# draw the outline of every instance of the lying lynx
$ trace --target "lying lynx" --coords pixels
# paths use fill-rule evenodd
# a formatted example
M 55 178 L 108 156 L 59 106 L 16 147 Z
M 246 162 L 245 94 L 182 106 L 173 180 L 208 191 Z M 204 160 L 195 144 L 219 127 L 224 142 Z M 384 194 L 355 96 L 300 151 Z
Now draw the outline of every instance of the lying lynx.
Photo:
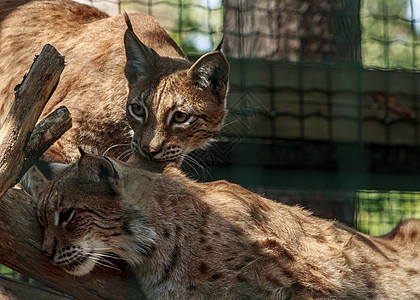
M 73 126 L 61 139 L 52 146 L 44 156 L 48 160 L 58 162 L 73 162 L 78 158 L 77 145 L 93 153 L 102 154 L 111 146 L 130 143 L 135 155 L 132 162 L 142 164 L 143 168 L 161 171 L 168 163 L 179 165 L 183 157 L 191 151 L 201 147 L 219 131 L 225 114 L 225 101 L 229 67 L 225 58 L 218 49 L 203 56 L 194 64 L 188 61 L 184 54 L 171 37 L 149 15 L 131 14 L 128 28 L 123 16 L 110 17 L 94 8 L 67 0 L 42 0 L 38 1 L 0 0 L 0 125 L 14 101 L 13 89 L 22 79 L 32 62 L 35 54 L 39 54 L 44 44 L 52 44 L 65 57 L 66 65 L 60 81 L 41 118 L 59 106 L 66 105 L 72 114 Z
M 45 231 L 43 247 L 53 264 L 71 274 L 79 276 L 89 273 L 98 262 L 102 264 L 111 253 L 128 262 L 148 298 L 157 299 L 407 299 L 419 299 L 420 293 L 419 221 L 412 220 L 402 224 L 388 236 L 380 238 L 371 237 L 357 232 L 338 223 L 321 219 L 298 207 L 290 207 L 261 197 L 238 186 L 227 182 L 198 183 L 187 178 L 173 167 L 163 174 L 149 172 L 112 159 L 84 154 L 78 162 L 65 170 L 47 185 L 47 189 L 39 193 L 38 214 Z

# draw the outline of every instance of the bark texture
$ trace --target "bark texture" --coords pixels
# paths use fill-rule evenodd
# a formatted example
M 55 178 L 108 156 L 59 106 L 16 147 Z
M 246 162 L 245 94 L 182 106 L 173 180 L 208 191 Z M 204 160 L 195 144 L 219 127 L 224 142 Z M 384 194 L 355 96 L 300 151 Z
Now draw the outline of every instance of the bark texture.
M 21 83 L 16 88 L 15 101 L 4 122 L 1 126 L 0 133 L 0 198 L 5 191 L 13 185 L 20 172 L 25 158 L 23 151 L 33 129 L 44 107 L 58 83 L 61 74 L 64 68 L 64 57 L 59 54 L 55 48 L 50 45 L 45 45 L 40 55 L 37 56 L 30 70 Z

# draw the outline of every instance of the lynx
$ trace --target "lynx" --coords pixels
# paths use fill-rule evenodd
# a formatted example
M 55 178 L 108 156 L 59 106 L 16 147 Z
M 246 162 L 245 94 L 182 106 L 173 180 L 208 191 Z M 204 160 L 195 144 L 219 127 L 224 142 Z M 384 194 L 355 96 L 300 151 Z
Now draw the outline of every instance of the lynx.
M 110 158 L 84 154 L 77 163 L 62 171 L 54 180 L 43 185 L 46 189 L 39 191 L 38 215 L 44 230 L 43 250 L 55 266 L 73 275 L 81 276 L 90 272 L 97 264 L 106 265 L 106 259 L 113 255 L 127 261 L 137 278 L 140 286 L 150 299 L 418 299 L 420 295 L 420 221 L 412 220 L 401 223 L 393 232 L 383 237 L 370 237 L 336 222 L 313 217 L 311 213 L 298 207 L 291 207 L 266 199 L 236 185 L 223 181 L 208 183 L 198 183 L 186 177 L 177 168 L 170 168 L 164 173 L 150 172 Z
M 44 44 L 52 44 L 65 57 L 66 65 L 57 88 L 42 114 L 41 119 L 60 105 L 67 106 L 73 117 L 73 127 L 46 152 L 44 159 L 65 163 L 74 162 L 78 156 L 77 145 L 92 153 L 102 154 L 112 146 L 130 144 L 133 151 L 132 164 L 141 164 L 143 168 L 160 171 L 168 164 L 179 165 L 183 157 L 193 150 L 204 146 L 220 129 L 225 113 L 225 103 L 229 66 L 219 48 L 203 56 L 193 64 L 187 60 L 184 54 L 174 41 L 155 20 L 146 15 L 134 14 L 124 20 L 124 16 L 109 17 L 95 8 L 67 0 L 44 0 L 38 1 L 0 0 L 0 125 L 14 100 L 13 89 L 22 79 L 31 64 L 35 54 L 39 54 Z M 114 156 L 121 154 L 120 150 Z

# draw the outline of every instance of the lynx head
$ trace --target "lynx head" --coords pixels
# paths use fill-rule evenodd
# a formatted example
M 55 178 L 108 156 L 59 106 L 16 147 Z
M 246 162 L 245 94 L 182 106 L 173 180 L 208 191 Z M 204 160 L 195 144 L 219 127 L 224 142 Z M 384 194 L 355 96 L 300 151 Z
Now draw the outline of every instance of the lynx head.
M 173 162 L 179 165 L 186 154 L 198 148 L 205 146 L 208 141 L 219 132 L 225 115 L 225 101 L 227 90 L 229 66 L 219 46 L 215 51 L 205 54 L 193 64 L 185 60 L 163 57 L 140 41 L 132 29 L 130 22 L 126 14 L 127 29 L 124 38 L 127 61 L 125 68 L 125 75 L 128 82 L 129 92 L 127 104 L 127 115 L 129 123 L 134 132 L 131 148 L 144 159 L 163 165 Z
M 44 228 L 44 238 L 42 250 L 55 265 L 68 273 L 79 276 L 89 273 L 97 265 L 114 268 L 114 262 L 121 258 L 130 263 L 129 257 L 147 257 L 153 246 L 154 231 L 150 227 L 146 217 L 139 212 L 132 203 L 127 203 L 121 200 L 122 189 L 126 187 L 123 176 L 118 175 L 117 168 L 126 168 L 145 172 L 140 169 L 124 165 L 116 167 L 119 163 L 106 158 L 87 154 L 83 154 L 79 161 L 57 174 L 52 181 L 47 181 L 46 177 L 38 176 L 38 180 L 43 181 L 43 190 L 38 191 L 35 197 L 38 201 L 38 217 L 41 224 Z M 139 185 L 147 184 L 136 174 Z

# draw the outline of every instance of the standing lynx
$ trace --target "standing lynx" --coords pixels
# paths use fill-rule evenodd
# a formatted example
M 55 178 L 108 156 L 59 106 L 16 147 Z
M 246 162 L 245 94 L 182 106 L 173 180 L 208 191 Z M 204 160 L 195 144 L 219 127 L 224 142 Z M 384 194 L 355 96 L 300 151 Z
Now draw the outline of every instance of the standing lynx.
M 44 229 L 43 250 L 55 266 L 73 275 L 80 276 L 88 273 L 97 265 L 108 265 L 107 258 L 117 256 L 130 265 L 148 299 L 420 299 L 420 221 L 411 220 L 400 224 L 393 232 L 382 238 L 370 237 L 333 221 L 323 220 L 298 207 L 290 207 L 261 197 L 238 186 L 224 181 L 200 184 L 187 178 L 176 168 L 170 168 L 164 174 L 152 172 L 110 159 L 84 154 L 78 163 L 67 168 L 51 182 L 44 184 L 45 190 L 39 192 L 38 214 Z
M 190 63 L 172 38 L 149 16 L 138 14 L 129 15 L 131 22 L 126 23 L 123 16 L 110 17 L 94 8 L 67 0 L 42 0 L 38 1 L 0 0 L 0 125 L 14 100 L 13 89 L 19 83 L 33 61 L 34 55 L 40 52 L 45 43 L 52 44 L 65 57 L 66 65 L 56 90 L 43 112 L 42 118 L 59 106 L 66 105 L 72 114 L 73 127 L 44 154 L 46 159 L 58 162 L 73 162 L 78 156 L 77 146 L 95 154 L 101 154 L 114 145 L 131 143 L 134 154 L 131 161 L 151 170 L 161 170 L 169 163 L 179 164 L 184 156 L 194 149 L 201 147 L 220 129 L 225 113 L 225 101 L 229 66 L 219 49 L 206 54 L 194 64 Z

